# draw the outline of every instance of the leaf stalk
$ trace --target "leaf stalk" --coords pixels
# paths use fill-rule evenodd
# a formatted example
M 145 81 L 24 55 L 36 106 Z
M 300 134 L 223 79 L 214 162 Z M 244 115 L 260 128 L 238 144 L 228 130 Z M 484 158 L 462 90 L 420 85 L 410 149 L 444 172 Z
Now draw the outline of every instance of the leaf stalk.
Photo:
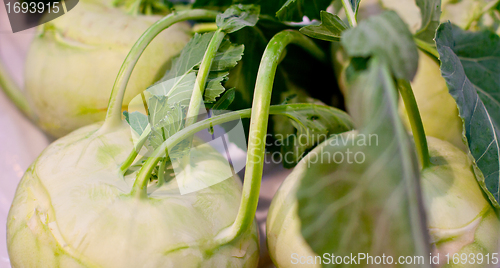
M 399 90 L 403 100 L 409 119 L 417 151 L 418 156 L 423 169 L 424 169 L 430 166 L 430 156 L 426 137 L 425 132 L 421 118 L 416 100 L 412 90 L 410 82 L 402 79 L 398 80 Z
M 134 45 L 130 51 L 120 69 L 114 84 L 108 106 L 105 122 L 101 129 L 104 132 L 110 132 L 120 126 L 122 120 L 121 117 L 121 111 L 126 88 L 132 72 L 135 66 L 143 52 L 154 38 L 165 29 L 176 23 L 188 20 L 199 20 L 201 19 L 214 20 L 219 12 L 200 9 L 192 9 L 173 13 L 161 19 L 147 29 Z
M 231 242 L 249 229 L 253 223 L 258 203 L 259 196 L 264 163 L 265 145 L 270 109 L 272 91 L 276 70 L 278 65 L 287 45 L 292 44 L 298 45 L 316 57 L 323 59 L 325 56 L 323 52 L 313 41 L 297 31 L 287 30 L 280 32 L 273 37 L 268 44 L 265 50 L 259 68 L 255 88 L 253 102 L 251 110 L 251 116 L 246 163 L 242 196 L 240 207 L 234 223 L 229 227 L 220 232 L 215 238 L 217 244 L 223 244 Z
M 36 121 L 36 116 L 27 99 L 20 88 L 9 74 L 6 68 L 0 59 L 0 86 L 3 90 L 6 95 L 25 116 L 32 121 Z
M 342 0 L 343 7 L 344 7 L 347 18 L 351 27 L 355 27 L 357 26 L 357 22 L 356 15 L 351 4 L 350 0 Z

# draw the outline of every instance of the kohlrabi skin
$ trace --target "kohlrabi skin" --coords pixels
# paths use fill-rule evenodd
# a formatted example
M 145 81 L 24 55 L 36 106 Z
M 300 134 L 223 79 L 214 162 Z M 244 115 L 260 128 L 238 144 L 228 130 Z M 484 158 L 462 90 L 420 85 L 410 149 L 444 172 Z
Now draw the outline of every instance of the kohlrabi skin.
M 458 113 L 457 105 L 454 99 L 450 94 L 445 80 L 441 75 L 439 64 L 436 59 L 423 52 L 419 51 L 419 60 L 417 73 L 411 84 L 426 134 L 451 143 L 460 149 L 465 150 L 465 145 L 462 139 L 462 121 Z M 406 125 L 407 129 L 411 129 L 410 124 L 403 101 L 400 101 L 399 111 L 404 124 Z
M 300 184 L 301 175 L 307 167 L 306 161 L 301 161 L 294 169 L 294 170 L 282 184 L 273 199 L 270 207 L 268 213 L 266 225 L 267 245 L 271 259 L 278 268 L 306 267 L 317 268 L 322 266 L 318 263 L 312 262 L 308 264 L 306 263 L 316 256 L 301 234 L 300 220 L 298 214 L 298 203 L 295 195 Z
M 422 189 L 427 215 L 429 232 L 434 253 L 440 253 L 440 267 L 463 267 L 451 264 L 454 254 L 460 258 L 460 254 L 467 253 L 481 254 L 485 256 L 497 252 L 500 233 L 500 222 L 491 206 L 483 195 L 473 173 L 471 165 L 466 154 L 448 142 L 427 136 L 431 159 L 431 165 L 422 171 L 421 176 Z M 305 241 L 300 232 L 300 221 L 297 210 L 298 204 L 295 195 L 306 170 L 316 168 L 313 164 L 308 165 L 309 157 L 306 156 L 282 184 L 272 201 L 267 220 L 267 243 L 271 257 L 278 268 L 295 267 L 320 267 L 319 265 L 307 264 L 308 256 L 313 262 L 315 254 Z M 326 141 L 313 150 L 317 154 L 324 152 L 334 152 L 335 148 Z M 451 266 L 446 264 L 446 256 L 449 252 Z M 483 266 L 478 265 L 474 267 L 489 267 L 483 261 Z
M 54 137 L 60 137 L 80 127 L 103 120 L 105 116 L 110 93 L 121 65 L 132 46 L 146 29 L 161 17 L 158 16 L 129 15 L 122 10 L 105 5 L 97 4 L 93 1 L 81 1 L 70 12 L 39 27 L 28 54 L 25 73 L 25 85 L 27 93 L 37 116 L 37 121 L 41 128 Z M 138 63 L 130 79 L 125 97 L 124 104 L 128 103 L 135 96 L 144 90 L 163 75 L 172 58 L 180 52 L 190 38 L 190 26 L 186 23 L 178 23 L 161 33 L 147 48 Z
M 257 267 L 259 248 L 257 228 L 255 222 L 250 230 L 232 242 L 221 246 L 214 245 L 214 238 L 220 231 L 234 222 L 241 200 L 241 181 L 235 176 L 202 190 L 184 195 L 180 194 L 176 179 L 172 179 L 158 187 L 152 179 L 148 186 L 148 198 L 138 199 L 130 195 L 137 171 L 123 177 L 119 167 L 133 148 L 129 125 L 124 124 L 113 132 L 105 133 L 99 130 L 100 124 L 84 127 L 56 141 L 45 150 L 26 172 L 18 188 L 8 216 L 7 239 L 10 261 L 13 268 L 94 267 L 173 267 Z M 202 145 L 191 153 L 201 161 L 196 162 L 191 175 L 211 181 L 224 169 L 225 158 L 208 145 Z
M 431 159 L 431 165 L 422 171 L 421 175 L 422 179 L 421 183 L 425 207 L 427 212 L 428 226 L 434 253 L 440 253 L 440 264 L 444 267 L 469 267 L 471 265 L 453 264 L 452 256 L 459 256 L 463 253 L 469 254 L 474 253 L 477 257 L 480 253 L 484 258 L 488 254 L 497 253 L 500 234 L 500 222 L 492 207 L 483 194 L 475 178 L 469 159 L 466 154 L 451 144 L 433 137 L 427 137 Z M 450 255 L 450 265 L 446 264 L 446 254 Z M 473 267 L 490 267 L 485 261 L 483 264 Z

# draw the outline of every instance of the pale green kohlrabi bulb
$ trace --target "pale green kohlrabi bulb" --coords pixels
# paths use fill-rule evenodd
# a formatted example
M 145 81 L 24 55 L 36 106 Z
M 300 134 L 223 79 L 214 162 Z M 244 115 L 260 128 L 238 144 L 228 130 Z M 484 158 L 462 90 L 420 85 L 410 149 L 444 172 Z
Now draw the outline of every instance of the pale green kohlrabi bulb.
M 422 191 L 427 214 L 428 224 L 434 255 L 439 252 L 441 267 L 488 267 L 492 264 L 486 262 L 486 253 L 490 256 L 498 251 L 500 235 L 500 222 L 492 207 L 483 193 L 475 178 L 470 161 L 466 154 L 448 142 L 440 140 L 436 138 L 428 137 L 429 148 L 431 157 L 431 166 L 423 170 L 421 174 Z M 461 264 L 453 264 L 453 255 L 460 259 L 465 252 L 471 261 L 469 254 L 474 252 L 476 259 L 481 256 L 485 259 L 481 265 Z M 446 265 L 446 254 L 450 255 L 450 265 Z
M 118 9 L 103 5 L 89 3 L 88 1 L 81 1 L 74 8 L 64 15 L 39 27 L 28 53 L 25 72 L 25 85 L 28 96 L 38 117 L 37 121 L 41 128 L 53 136 L 60 137 L 78 128 L 104 119 L 111 90 L 119 70 L 128 52 L 144 31 L 162 17 L 156 16 L 130 15 Z M 144 52 L 132 74 L 123 103 L 127 103 L 135 96 L 159 79 L 170 64 L 172 58 L 180 52 L 190 38 L 190 26 L 186 23 L 179 23 L 160 33 Z
M 106 268 L 129 267 L 189 268 L 194 267 L 256 267 L 259 255 L 259 238 L 256 224 L 232 243 L 220 246 L 214 244 L 214 238 L 219 232 L 232 224 L 238 212 L 241 196 L 241 183 L 237 175 L 205 189 L 184 195 L 180 194 L 176 179 L 172 179 L 158 187 L 153 180 L 148 187 L 148 198 L 142 199 L 129 195 L 137 173 L 122 176 L 119 167 L 133 148 L 129 126 L 124 123 L 116 132 L 99 134 L 97 124 L 82 128 L 56 141 L 47 148 L 30 167 L 20 182 L 8 216 L 7 239 L 10 261 L 13 268 L 94 267 Z M 193 176 L 200 180 L 213 181 L 219 177 L 226 160 L 206 143 L 191 153 L 198 160 L 191 171 Z
M 422 189 L 427 215 L 429 231 L 434 253 L 440 253 L 442 267 L 447 252 L 452 259 L 454 254 L 471 253 L 486 255 L 497 252 L 500 234 L 500 222 L 487 200 L 483 195 L 473 173 L 471 165 L 466 154 L 451 144 L 432 137 L 428 137 L 432 166 L 422 171 Z M 318 264 L 307 264 L 307 257 L 311 256 L 312 263 L 316 255 L 303 238 L 300 231 L 300 220 L 298 216 L 298 203 L 295 195 L 301 181 L 308 169 L 314 169 L 316 165 L 308 165 L 308 157 L 306 156 L 283 183 L 274 197 L 269 211 L 267 223 L 267 240 L 270 256 L 278 268 L 295 267 L 320 267 Z M 326 141 L 312 151 L 319 154 L 323 150 L 333 150 Z M 473 267 L 487 267 L 486 260 L 482 266 L 478 265 Z M 301 261 L 306 264 L 293 264 Z

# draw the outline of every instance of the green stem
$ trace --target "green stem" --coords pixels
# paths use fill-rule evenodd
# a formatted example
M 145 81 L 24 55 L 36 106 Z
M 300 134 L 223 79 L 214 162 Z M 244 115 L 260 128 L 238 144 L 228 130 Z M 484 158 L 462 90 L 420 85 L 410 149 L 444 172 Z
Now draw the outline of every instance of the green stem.
M 8 72 L 2 61 L 0 61 L 0 86 L 3 90 L 6 95 L 16 106 L 29 120 L 35 121 L 36 116 L 25 96 L 19 87 L 8 73 Z
M 200 33 L 216 31 L 218 28 L 216 24 L 217 23 L 198 23 L 193 26 L 192 31 L 194 33 Z
M 398 80 L 398 87 L 400 91 L 409 119 L 415 143 L 422 167 L 424 169 L 430 166 L 430 158 L 428 146 L 424 128 L 420 115 L 417 103 L 412 90 L 411 85 L 407 80 Z
M 214 34 L 211 40 L 205 53 L 197 75 L 192 95 L 190 101 L 188 110 L 186 114 L 186 119 L 185 126 L 191 125 L 196 121 L 199 114 L 200 107 L 201 107 L 204 100 L 203 97 L 206 84 L 211 67 L 216 54 L 224 38 L 225 34 L 221 29 L 218 29 Z
M 166 165 L 168 161 L 168 160 L 166 156 L 161 163 L 158 170 L 158 182 L 156 186 L 159 187 L 161 187 L 165 182 L 166 181 L 165 178 Z
M 130 153 L 125 162 L 120 166 L 120 170 L 122 174 L 125 174 L 126 170 L 130 167 L 136 158 L 141 149 L 144 145 L 147 140 L 148 136 L 151 131 L 151 127 L 149 123 L 148 125 L 144 131 L 139 138 L 136 145 L 134 146 L 134 150 Z
M 417 38 L 414 38 L 414 40 L 417 46 L 423 51 L 428 53 L 432 55 L 437 59 L 439 59 L 440 56 L 435 46 Z
M 255 87 L 252 107 L 245 174 L 241 203 L 237 216 L 233 225 L 219 233 L 216 238 L 216 243 L 222 244 L 229 243 L 247 231 L 253 223 L 257 207 L 259 196 L 264 163 L 265 145 L 270 109 L 272 90 L 277 66 L 287 45 L 292 43 L 300 46 L 312 54 L 319 58 L 324 58 L 325 56 L 322 50 L 316 46 L 312 40 L 301 34 L 297 31 L 285 30 L 275 35 L 269 42 L 264 52 L 259 68 Z
M 147 184 L 154 168 L 162 158 L 168 156 L 167 154 L 168 148 L 171 148 L 187 138 L 191 137 L 198 132 L 204 129 L 209 128 L 211 124 L 216 125 L 240 119 L 241 118 L 250 116 L 250 109 L 228 113 L 200 121 L 184 128 L 170 137 L 158 147 L 146 161 L 139 172 L 132 188 L 131 195 L 142 199 L 147 197 Z
M 483 15 L 491 10 L 500 4 L 500 0 L 495 0 L 497 1 L 493 1 L 488 4 L 478 13 L 473 16 L 467 23 L 464 28 L 464 30 L 469 30 L 473 23 L 479 20 Z
M 357 25 L 356 14 L 355 14 L 352 6 L 350 0 L 342 0 L 342 3 L 347 17 L 350 25 L 352 27 L 356 27 Z
M 158 147 L 146 161 L 140 170 L 131 192 L 131 195 L 141 198 L 147 198 L 147 184 L 154 168 L 163 157 L 167 157 L 167 149 L 176 145 L 200 131 L 208 128 L 214 125 L 218 125 L 243 118 L 249 118 L 252 114 L 252 109 L 246 109 L 215 116 L 198 122 L 197 122 L 181 130 L 170 137 Z M 269 110 L 270 114 L 286 115 L 287 111 L 292 110 L 296 111 L 304 109 L 309 110 L 312 104 L 290 104 L 286 105 L 279 105 L 271 106 Z
M 135 66 L 143 52 L 152 40 L 161 32 L 165 29 L 176 23 L 188 20 L 210 19 L 214 20 L 219 12 L 199 9 L 192 9 L 194 10 L 189 10 L 173 13 L 161 19 L 147 29 L 134 45 L 127 56 L 119 72 L 114 84 L 108 106 L 106 118 L 105 122 L 101 129 L 103 132 L 112 131 L 121 125 L 121 109 L 126 88 L 128 82 L 131 74 Z

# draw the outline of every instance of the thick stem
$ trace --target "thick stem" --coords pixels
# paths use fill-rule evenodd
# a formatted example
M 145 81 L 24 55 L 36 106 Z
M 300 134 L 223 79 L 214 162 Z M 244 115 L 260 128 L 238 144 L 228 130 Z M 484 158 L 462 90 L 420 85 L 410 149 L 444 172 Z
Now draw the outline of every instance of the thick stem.
M 0 88 L 2 88 L 5 94 L 28 119 L 35 121 L 36 116 L 25 96 L 19 87 L 8 73 L 8 72 L 2 61 L 0 61 Z
M 115 81 L 108 105 L 107 113 L 105 122 L 101 129 L 103 132 L 112 131 L 121 125 L 121 109 L 126 88 L 128 82 L 131 74 L 135 66 L 143 52 L 149 44 L 160 32 L 174 24 L 179 22 L 188 20 L 211 19 L 215 19 L 218 13 L 214 11 L 196 9 L 177 12 L 172 14 L 171 14 L 159 20 L 149 28 L 148 28 L 134 45 L 127 56 L 121 68 Z
M 203 97 L 206 84 L 211 67 L 216 54 L 226 34 L 219 29 L 213 33 L 214 34 L 211 40 L 205 53 L 197 75 L 194 87 L 190 101 L 188 110 L 186 115 L 186 119 L 185 126 L 191 125 L 196 121 L 199 114 L 200 107 L 201 107 L 204 100 Z
M 168 161 L 167 157 L 166 156 L 161 163 L 158 170 L 158 180 L 157 187 L 161 187 L 165 182 L 166 181 L 165 178 L 166 165 Z
M 355 14 L 352 6 L 350 0 L 342 0 L 342 3 L 348 20 L 351 27 L 356 27 L 357 25 L 356 14 Z
M 200 33 L 216 31 L 218 28 L 216 24 L 217 23 L 198 23 L 193 26 L 192 31 L 194 33 Z
M 428 146 L 424 128 L 420 115 L 417 103 L 415 99 L 411 85 L 407 80 L 398 80 L 399 89 L 408 115 L 415 143 L 421 164 L 423 169 L 427 168 L 430 164 L 430 158 Z
M 432 55 L 437 59 L 439 59 L 440 56 L 435 46 L 426 42 L 423 41 L 417 38 L 414 38 L 414 40 L 418 48 L 425 52 L 426 52 Z
M 121 171 L 123 175 L 126 171 L 132 164 L 136 158 L 139 152 L 144 145 L 151 131 L 151 127 L 149 123 L 148 125 L 144 131 L 139 138 L 136 145 L 134 146 L 134 150 L 130 153 L 126 160 L 120 167 L 120 171 Z
M 241 202 L 237 217 L 233 225 L 219 233 L 216 238 L 217 243 L 224 244 L 234 240 L 249 229 L 253 223 L 257 207 L 259 196 L 264 163 L 265 145 L 271 100 L 272 90 L 277 66 L 287 45 L 291 43 L 298 45 L 319 58 L 325 57 L 323 51 L 317 47 L 313 41 L 296 31 L 285 30 L 275 35 L 268 44 L 265 50 L 260 64 L 256 82 L 253 100 L 248 143 L 247 157 L 243 189 Z

